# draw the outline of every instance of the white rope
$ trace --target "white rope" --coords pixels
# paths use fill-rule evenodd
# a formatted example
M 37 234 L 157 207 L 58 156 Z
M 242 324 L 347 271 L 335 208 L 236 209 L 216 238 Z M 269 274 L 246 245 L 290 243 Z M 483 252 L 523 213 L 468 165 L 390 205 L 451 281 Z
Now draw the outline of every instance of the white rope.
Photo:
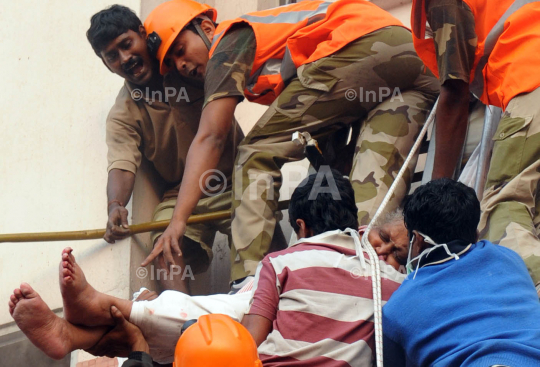
M 382 309 L 381 286 L 380 265 L 378 256 L 368 239 L 368 234 L 389 202 L 400 180 L 406 172 L 411 161 L 419 147 L 429 127 L 435 119 L 435 113 L 438 103 L 437 99 L 426 122 L 401 168 L 394 180 L 382 203 L 373 217 L 365 231 L 361 241 L 363 247 L 367 252 L 372 265 L 371 268 L 374 308 L 375 348 L 376 346 L 376 366 L 383 367 L 383 343 L 382 320 Z

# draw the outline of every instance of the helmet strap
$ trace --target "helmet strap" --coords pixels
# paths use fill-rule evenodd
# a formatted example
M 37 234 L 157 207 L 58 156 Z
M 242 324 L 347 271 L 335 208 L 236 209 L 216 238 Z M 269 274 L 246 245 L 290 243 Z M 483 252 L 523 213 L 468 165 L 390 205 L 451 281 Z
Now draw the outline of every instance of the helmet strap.
M 211 43 L 206 34 L 202 29 L 198 23 L 194 20 L 193 19 L 192 23 L 194 27 L 205 44 L 209 51 L 211 48 Z

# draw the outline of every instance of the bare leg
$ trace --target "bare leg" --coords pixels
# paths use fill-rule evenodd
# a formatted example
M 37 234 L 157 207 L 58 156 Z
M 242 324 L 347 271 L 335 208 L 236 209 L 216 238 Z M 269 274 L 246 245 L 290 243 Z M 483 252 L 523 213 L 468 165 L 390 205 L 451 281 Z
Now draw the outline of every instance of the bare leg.
M 27 283 L 23 283 L 19 288 L 14 290 L 14 294 L 10 296 L 9 306 L 9 310 L 17 325 L 33 344 L 50 357 L 54 359 L 61 359 L 73 350 L 80 349 L 88 349 L 98 342 L 107 331 L 107 327 L 85 328 L 75 326 L 54 314 L 37 293 Z
M 191 294 L 190 292 L 188 278 L 184 278 L 182 275 L 186 265 L 183 257 L 179 257 L 175 256 L 175 260 L 178 271 L 170 271 L 167 274 L 167 269 L 163 255 L 162 253 L 153 262 L 155 268 L 154 272 L 155 280 L 156 278 L 162 291 L 167 290 L 175 290 L 187 294 Z M 193 241 L 186 237 L 183 237 L 182 242 L 189 241 Z M 155 240 L 157 242 L 160 237 Z
M 62 253 L 62 258 L 59 275 L 60 281 L 60 287 L 63 299 L 64 311 L 64 316 L 67 321 L 74 324 L 88 326 L 100 326 L 113 325 L 114 321 L 111 316 L 110 312 L 110 308 L 113 304 L 120 310 L 126 319 L 129 319 L 131 313 L 132 301 L 116 298 L 97 291 L 87 282 L 82 270 L 75 260 L 71 248 L 65 248 Z

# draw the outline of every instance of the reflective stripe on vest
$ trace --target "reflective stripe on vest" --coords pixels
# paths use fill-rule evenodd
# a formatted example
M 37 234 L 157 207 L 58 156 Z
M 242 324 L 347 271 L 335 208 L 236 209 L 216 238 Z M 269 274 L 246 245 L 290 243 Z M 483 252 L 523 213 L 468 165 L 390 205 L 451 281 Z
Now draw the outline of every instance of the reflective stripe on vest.
M 325 18 L 330 2 L 323 2 L 314 10 L 304 10 L 281 13 L 277 15 L 258 16 L 251 14 L 245 14 L 239 18 L 251 22 L 269 24 L 276 23 L 295 24 L 308 19 L 306 26 L 312 24 Z M 246 88 L 255 96 L 262 94 L 260 93 L 255 93 L 253 89 L 257 83 L 259 76 L 263 75 L 267 76 L 280 74 L 282 81 L 285 83 L 295 76 L 296 76 L 297 70 L 291 55 L 290 50 L 286 47 L 283 59 L 270 59 L 263 64 L 259 69 L 254 72 L 246 84 Z
M 296 24 L 308 18 L 306 26 L 324 19 L 329 6 L 331 2 L 322 2 L 316 10 L 303 10 L 290 12 L 286 12 L 275 15 L 260 16 L 247 14 L 239 17 L 250 22 L 265 23 L 265 24 L 278 23 Z M 270 59 L 257 70 L 247 82 L 246 88 L 252 93 L 255 86 L 260 75 L 269 75 L 280 74 L 281 78 L 284 83 L 296 75 L 297 69 L 294 63 L 289 49 L 286 47 L 284 56 L 282 60 L 276 59 Z
M 296 76 L 297 67 L 331 55 L 353 41 L 376 30 L 390 26 L 404 26 L 401 22 L 387 12 L 368 1 L 362 0 L 339 0 L 335 2 L 314 0 L 296 3 L 276 8 L 256 12 L 244 15 L 234 20 L 221 22 L 216 31 L 210 53 L 211 58 L 218 44 L 228 30 L 235 24 L 247 23 L 253 30 L 256 38 L 257 48 L 250 76 L 246 82 L 245 95 L 248 100 L 263 104 L 271 104 L 292 78 Z
M 509 17 L 524 6 L 530 3 L 539 2 L 540 0 L 515 0 L 514 2 L 506 11 L 493 27 L 487 36 L 485 42 L 483 55 L 480 59 L 476 67 L 474 78 L 470 85 L 470 90 L 473 95 L 479 99 L 483 94 L 485 85 L 484 80 L 483 70 L 486 65 L 491 54 L 499 38 L 504 30 L 504 24 Z
M 240 19 L 244 19 L 250 22 L 263 23 L 267 24 L 276 23 L 284 23 L 293 24 L 298 23 L 306 19 L 309 19 L 307 25 L 309 25 L 317 21 L 324 19 L 324 14 L 325 16 L 328 9 L 328 7 L 333 3 L 329 2 L 322 2 L 317 9 L 313 10 L 305 10 L 286 12 L 281 13 L 277 15 L 272 15 L 260 16 L 253 14 L 247 14 L 239 17 Z

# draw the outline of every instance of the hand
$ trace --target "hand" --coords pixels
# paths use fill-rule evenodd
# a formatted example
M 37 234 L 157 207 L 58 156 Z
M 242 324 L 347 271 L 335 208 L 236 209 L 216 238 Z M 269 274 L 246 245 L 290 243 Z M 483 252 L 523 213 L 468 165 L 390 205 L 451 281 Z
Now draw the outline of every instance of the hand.
M 180 249 L 181 240 L 185 233 L 186 229 L 185 223 L 175 223 L 171 222 L 165 231 L 158 239 L 152 251 L 146 259 L 142 262 L 141 266 L 146 266 L 158 256 L 162 253 L 165 261 L 166 269 L 170 269 L 174 265 L 176 265 L 173 255 L 173 251 L 179 256 L 183 255 Z
M 107 223 L 106 234 L 105 232 L 104 239 L 109 243 L 115 243 L 116 240 L 120 240 L 128 237 L 131 233 L 129 227 L 127 217 L 129 212 L 124 207 L 114 202 L 109 209 L 109 217 Z
M 144 290 L 144 291 L 139 294 L 139 295 L 135 300 L 135 302 L 144 301 L 150 301 L 155 299 L 158 298 L 158 294 L 154 291 Z
M 106 356 L 111 358 L 118 357 L 127 357 L 130 352 L 137 351 L 149 353 L 149 347 L 140 330 L 137 326 L 127 321 L 119 310 L 115 306 L 111 306 L 111 315 L 115 323 L 115 327 L 102 337 L 98 343 L 86 351 L 96 356 Z

